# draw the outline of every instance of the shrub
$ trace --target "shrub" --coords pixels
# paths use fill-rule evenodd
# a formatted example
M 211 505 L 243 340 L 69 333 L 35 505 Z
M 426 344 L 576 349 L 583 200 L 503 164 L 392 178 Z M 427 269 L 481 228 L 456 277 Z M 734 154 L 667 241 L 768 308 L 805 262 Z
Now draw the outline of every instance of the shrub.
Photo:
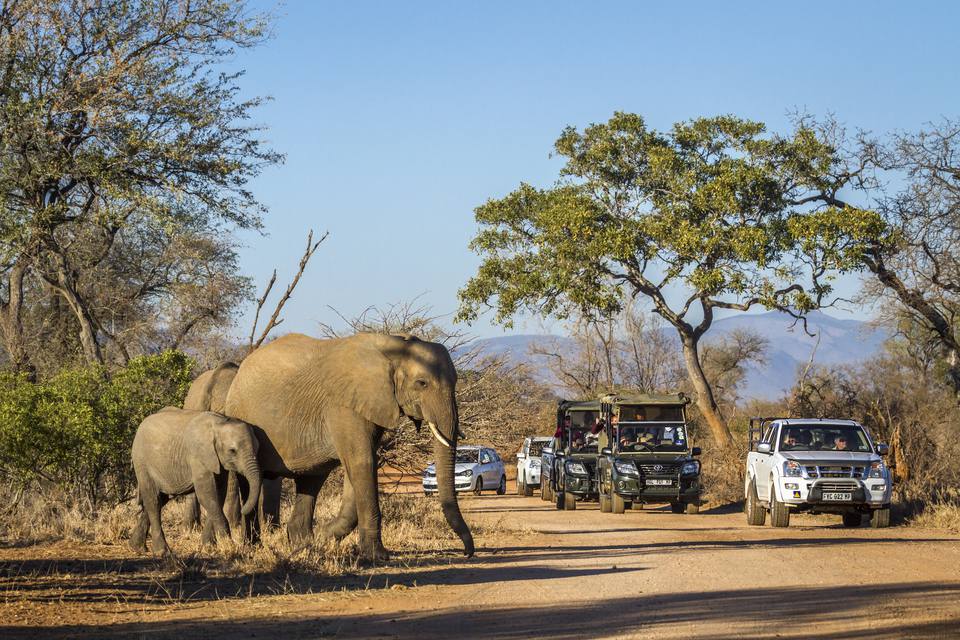
M 134 358 L 124 367 L 111 373 L 99 365 L 64 370 L 48 379 L 33 384 L 25 376 L 0 372 L 0 467 L 12 484 L 47 483 L 86 499 L 93 506 L 104 500 L 119 501 L 129 497 L 135 484 L 130 463 L 130 448 L 138 425 L 146 416 L 167 405 L 180 405 L 190 384 L 192 361 L 181 352 L 170 351 L 159 354 Z

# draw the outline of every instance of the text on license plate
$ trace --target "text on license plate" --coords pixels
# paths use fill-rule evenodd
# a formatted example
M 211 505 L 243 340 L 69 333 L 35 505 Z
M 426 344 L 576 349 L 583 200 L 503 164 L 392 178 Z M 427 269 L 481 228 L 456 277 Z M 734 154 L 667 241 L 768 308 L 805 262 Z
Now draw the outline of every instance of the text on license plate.
M 672 484 L 672 480 L 668 479 L 647 479 L 646 482 L 647 485 L 663 485 L 668 486 Z
M 846 492 L 824 492 L 822 495 L 824 501 L 852 501 L 852 493 Z

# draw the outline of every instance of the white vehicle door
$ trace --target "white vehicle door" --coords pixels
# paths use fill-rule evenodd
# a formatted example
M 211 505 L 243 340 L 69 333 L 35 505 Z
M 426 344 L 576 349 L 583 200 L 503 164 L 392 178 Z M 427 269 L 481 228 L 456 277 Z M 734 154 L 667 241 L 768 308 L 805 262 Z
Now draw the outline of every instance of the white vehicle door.
M 496 481 L 493 479 L 493 461 L 487 449 L 482 449 L 480 452 L 480 472 L 483 479 L 483 483 L 486 488 Z
M 517 477 L 522 478 L 529 462 L 529 449 L 531 440 L 528 438 L 524 440 L 520 453 L 524 455 L 523 459 L 518 459 L 517 464 Z
M 773 450 L 776 448 L 777 436 L 779 432 L 779 423 L 773 423 L 766 431 L 761 439 L 760 443 L 769 445 L 772 451 L 768 454 L 758 453 L 756 457 L 755 472 L 756 483 L 758 498 L 762 500 L 769 500 L 769 495 L 770 484 L 769 479 L 772 466 L 772 461 L 774 457 Z

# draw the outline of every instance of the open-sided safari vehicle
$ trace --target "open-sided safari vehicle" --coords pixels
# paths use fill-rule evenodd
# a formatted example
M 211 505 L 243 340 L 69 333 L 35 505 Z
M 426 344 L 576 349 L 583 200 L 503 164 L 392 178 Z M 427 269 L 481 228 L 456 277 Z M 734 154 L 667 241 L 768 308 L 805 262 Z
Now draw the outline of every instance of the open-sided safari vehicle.
M 577 500 L 593 499 L 597 497 L 596 468 L 598 454 L 598 436 L 593 432 L 600 415 L 600 403 L 596 401 L 559 401 L 557 413 L 558 436 L 554 440 L 553 446 L 544 448 L 541 458 L 543 470 L 549 464 L 550 470 L 541 472 L 549 474 L 549 488 L 554 497 L 558 509 L 575 510 Z
M 699 447 L 689 447 L 685 409 L 690 400 L 681 393 L 673 395 L 608 395 L 601 398 L 600 410 L 605 429 L 600 439 L 601 452 L 598 462 L 599 496 L 601 512 L 622 513 L 633 505 L 649 503 L 669 503 L 674 513 L 698 513 L 702 488 L 700 478 Z

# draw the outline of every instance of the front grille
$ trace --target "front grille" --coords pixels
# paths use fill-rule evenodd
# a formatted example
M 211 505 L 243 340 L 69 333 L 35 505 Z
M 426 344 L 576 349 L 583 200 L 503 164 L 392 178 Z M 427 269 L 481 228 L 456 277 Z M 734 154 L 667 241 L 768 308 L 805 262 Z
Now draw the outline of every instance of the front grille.
M 676 463 L 643 463 L 638 465 L 641 471 L 645 475 L 675 475 L 678 473 L 680 465 Z
M 841 466 L 806 466 L 805 469 L 808 477 L 815 478 L 861 478 L 864 472 L 864 467 Z
M 858 488 L 858 484 L 853 482 L 834 482 L 824 481 L 815 485 L 824 492 L 852 492 Z

